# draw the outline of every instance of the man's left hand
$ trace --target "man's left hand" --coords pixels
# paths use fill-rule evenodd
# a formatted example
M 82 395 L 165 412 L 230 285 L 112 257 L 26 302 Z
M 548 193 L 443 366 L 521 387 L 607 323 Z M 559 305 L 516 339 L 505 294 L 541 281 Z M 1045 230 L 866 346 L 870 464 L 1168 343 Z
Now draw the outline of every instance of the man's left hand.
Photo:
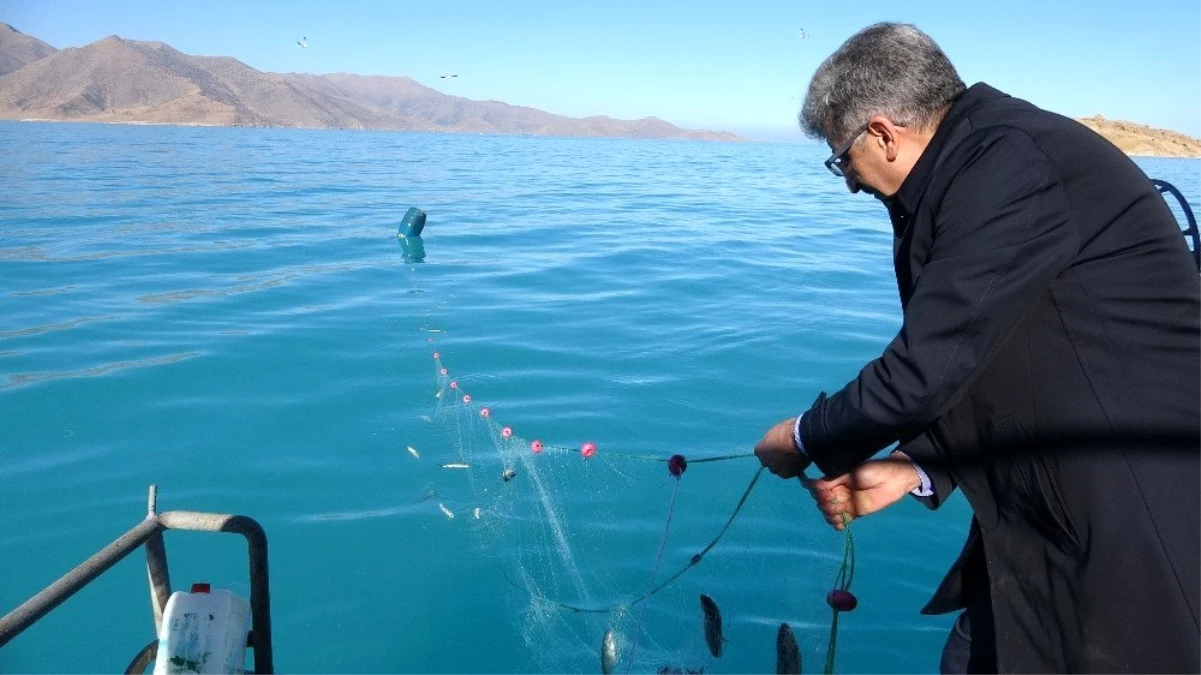
M 911 461 L 903 455 L 898 453 L 886 459 L 866 461 L 848 474 L 829 479 L 802 479 L 826 521 L 836 529 L 841 530 L 852 520 L 875 512 L 892 505 L 921 485 L 921 480 Z

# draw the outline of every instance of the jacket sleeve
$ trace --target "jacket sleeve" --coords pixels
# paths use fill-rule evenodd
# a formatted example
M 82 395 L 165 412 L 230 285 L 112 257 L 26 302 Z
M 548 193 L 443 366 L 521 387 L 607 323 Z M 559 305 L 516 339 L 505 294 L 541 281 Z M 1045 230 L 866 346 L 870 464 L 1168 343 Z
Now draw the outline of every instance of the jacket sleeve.
M 928 496 L 915 496 L 915 499 L 930 509 L 938 509 L 951 495 L 957 487 L 957 482 L 945 466 L 946 462 L 936 448 L 928 431 L 906 441 L 901 442 L 895 451 L 904 453 L 914 465 L 920 467 L 930 480 L 930 486 L 933 494 Z
M 957 172 L 934 214 L 931 249 L 905 309 L 902 327 L 881 356 L 867 364 L 855 379 L 831 397 L 822 397 L 802 416 L 801 433 L 806 453 L 828 477 L 845 473 L 891 443 L 919 435 L 958 400 L 1030 306 L 1048 290 L 1049 284 L 1071 264 L 1080 248 L 1071 223 L 1068 200 L 1052 164 L 1029 136 L 1013 128 L 988 128 L 969 136 L 945 159 L 942 170 Z

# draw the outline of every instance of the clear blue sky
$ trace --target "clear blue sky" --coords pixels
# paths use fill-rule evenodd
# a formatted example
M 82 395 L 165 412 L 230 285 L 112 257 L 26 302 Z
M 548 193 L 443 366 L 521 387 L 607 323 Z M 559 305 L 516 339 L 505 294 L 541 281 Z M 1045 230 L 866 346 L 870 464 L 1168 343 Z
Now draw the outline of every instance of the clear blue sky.
M 130 39 L 163 41 L 188 54 L 232 56 L 262 71 L 404 75 L 445 92 L 474 99 L 494 99 L 576 117 L 599 114 L 625 119 L 655 116 L 685 127 L 736 130 L 759 138 L 800 139 L 794 119 L 809 78 L 822 59 L 859 28 L 882 19 L 915 23 L 942 45 L 968 84 L 981 80 L 1047 108 L 1075 117 L 1099 114 L 1201 136 L 1201 1 L 1165 0 L 1145 4 L 1113 1 L 1051 0 L 861 3 L 705 0 L 506 1 L 446 0 L 379 2 L 340 0 L 273 2 L 209 0 L 0 0 L 0 20 L 60 48 L 79 47 L 112 34 Z M 308 49 L 296 46 L 299 38 L 307 37 Z M 457 80 L 438 78 L 456 72 Z

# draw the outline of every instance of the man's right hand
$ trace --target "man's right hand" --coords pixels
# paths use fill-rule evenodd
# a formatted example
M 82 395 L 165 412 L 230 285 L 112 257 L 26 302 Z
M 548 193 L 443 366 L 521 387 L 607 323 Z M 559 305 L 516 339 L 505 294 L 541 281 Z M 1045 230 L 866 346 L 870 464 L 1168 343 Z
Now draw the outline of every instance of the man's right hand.
M 893 504 L 921 485 L 921 481 L 911 461 L 903 456 L 894 456 L 886 459 L 865 462 L 849 473 L 830 479 L 802 479 L 826 521 L 837 530 L 842 530 L 850 520 L 876 512 Z
M 794 440 L 793 433 L 795 418 L 791 418 L 782 421 L 770 428 L 756 445 L 754 451 L 761 464 L 774 474 L 785 479 L 800 476 L 811 462 L 806 456 L 799 451 Z

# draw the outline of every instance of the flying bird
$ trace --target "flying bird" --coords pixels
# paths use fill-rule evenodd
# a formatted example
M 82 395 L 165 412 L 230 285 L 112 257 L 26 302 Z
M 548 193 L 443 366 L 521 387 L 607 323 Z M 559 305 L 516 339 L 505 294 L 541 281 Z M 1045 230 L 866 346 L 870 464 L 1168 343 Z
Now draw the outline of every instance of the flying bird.
M 459 76 L 456 74 L 445 74 L 440 76 L 440 79 L 447 79 L 456 78 Z
M 307 42 L 307 37 L 302 37 L 302 39 L 296 42 L 300 48 L 306 48 L 308 47 Z
M 800 29 L 799 38 L 801 39 L 805 39 L 808 37 L 806 31 L 802 28 Z

